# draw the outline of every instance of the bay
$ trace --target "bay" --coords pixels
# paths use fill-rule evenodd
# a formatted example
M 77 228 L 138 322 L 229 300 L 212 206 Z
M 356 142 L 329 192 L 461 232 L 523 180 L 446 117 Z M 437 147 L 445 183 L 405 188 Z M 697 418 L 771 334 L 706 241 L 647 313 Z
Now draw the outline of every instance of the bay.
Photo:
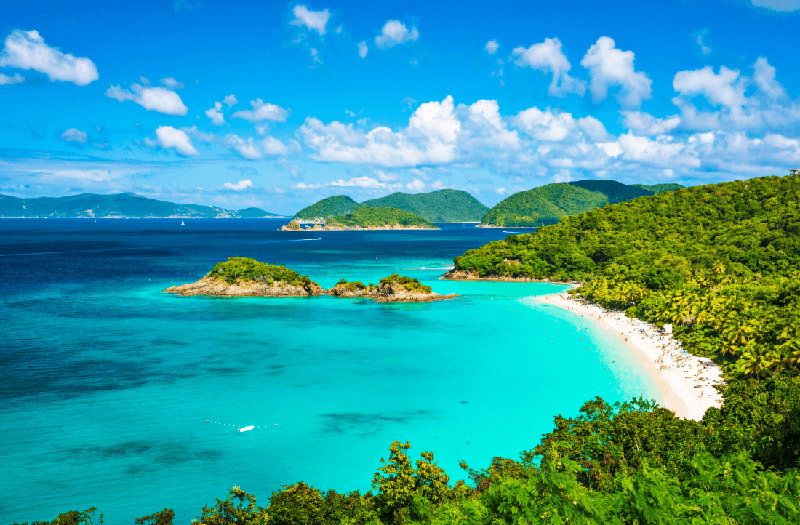
M 132 524 L 134 519 L 167 507 L 175 509 L 177 523 L 186 524 L 235 485 L 255 495 L 263 506 L 278 487 L 302 480 L 320 489 L 365 490 L 393 440 L 412 442 L 412 456 L 429 449 L 455 482 L 465 476 L 457 464 L 463 460 L 474 468 L 487 467 L 493 456 L 515 457 L 536 445 L 556 414 L 575 415 L 582 403 L 598 395 L 611 402 L 640 395 L 660 401 L 656 386 L 617 338 L 574 314 L 537 303 L 535 296 L 560 291 L 563 285 L 540 283 L 451 282 L 438 279 L 464 251 L 507 236 L 504 231 L 454 224 L 435 231 L 336 232 L 277 232 L 284 220 L 218 220 L 134 219 L 0 220 L 0 452 L 0 522 L 52 519 L 61 512 L 97 507 L 109 524 Z M 438 292 L 462 294 L 454 300 L 420 304 L 378 304 L 369 300 L 175 297 L 160 292 L 168 286 L 195 281 L 228 256 L 246 256 L 296 269 L 327 288 L 343 277 L 372 283 L 393 272 L 418 278 Z M 255 430 L 239 434 L 238 427 L 255 424 Z

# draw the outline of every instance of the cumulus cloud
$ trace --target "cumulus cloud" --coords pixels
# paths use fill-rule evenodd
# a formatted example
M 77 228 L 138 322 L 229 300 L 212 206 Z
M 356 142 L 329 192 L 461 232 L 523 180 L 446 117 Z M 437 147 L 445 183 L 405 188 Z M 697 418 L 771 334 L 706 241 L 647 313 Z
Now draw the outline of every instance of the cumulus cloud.
M 177 153 L 183 156 L 190 156 L 199 154 L 192 144 L 186 132 L 182 130 L 169 126 L 160 126 L 156 131 L 156 140 L 152 140 L 148 138 L 145 139 L 145 144 L 151 147 L 160 147 L 164 149 L 175 149 Z
M 88 134 L 75 128 L 71 128 L 66 130 L 61 134 L 61 138 L 67 142 L 75 142 L 85 144 L 88 138 Z
M 651 98 L 651 88 L 652 80 L 644 73 L 634 71 L 634 53 L 630 51 L 623 51 L 616 49 L 614 40 L 604 35 L 590 48 L 582 60 L 581 65 L 588 69 L 591 78 L 589 87 L 592 95 L 592 99 L 596 104 L 606 99 L 610 87 L 618 85 L 621 89 L 616 97 L 619 103 L 628 108 L 639 107 L 643 100 Z
M 227 105 L 228 107 L 229 108 L 238 103 L 236 96 L 232 94 L 227 96 L 223 99 L 223 103 Z
M 409 31 L 405 24 L 397 20 L 391 20 L 386 22 L 382 29 L 381 34 L 375 37 L 376 46 L 380 49 L 387 49 L 399 44 L 415 41 L 419 38 L 419 31 L 414 27 Z
M 359 56 L 364 59 L 367 55 L 368 51 L 368 47 L 366 43 L 366 41 L 362 41 L 358 43 L 358 50 Z
M 775 67 L 770 66 L 766 58 L 761 57 L 753 64 L 753 77 L 743 76 L 739 71 L 721 66 L 718 74 L 709 66 L 699 70 L 678 72 L 673 79 L 673 87 L 680 94 L 671 101 L 681 110 L 682 128 L 696 130 L 716 130 L 724 127 L 729 129 L 750 130 L 785 128 L 795 126 L 800 122 L 800 102 L 790 100 L 784 88 L 776 79 Z M 698 110 L 692 99 L 701 95 L 714 109 Z M 756 87 L 755 91 L 748 95 L 748 89 L 752 86 Z
M 282 122 L 286 120 L 290 113 L 289 111 L 279 106 L 268 103 L 265 104 L 262 99 L 259 98 L 250 102 L 253 109 L 235 112 L 232 116 L 234 118 L 241 118 L 253 122 L 267 120 L 278 122 Z
M 486 43 L 484 49 L 489 55 L 493 55 L 497 52 L 499 45 L 496 40 L 491 40 Z
M 314 30 L 320 35 L 324 35 L 326 31 L 326 25 L 330 17 L 330 12 L 326 9 L 319 11 L 311 11 L 304 5 L 296 5 L 293 9 L 294 18 L 290 23 L 291 25 L 300 26 L 305 26 L 310 30 Z
M 242 180 L 235 184 L 228 182 L 224 183 L 223 186 L 226 189 L 240 191 L 253 186 L 251 180 Z
M 160 87 L 146 87 L 139 84 L 133 84 L 130 91 L 126 89 L 122 89 L 120 85 L 112 86 L 105 92 L 106 96 L 113 98 L 121 102 L 130 100 L 140 105 L 149 111 L 154 111 L 168 115 L 183 116 L 187 114 L 188 109 L 183 103 L 178 94 L 173 91 Z
M 18 73 L 15 73 L 13 77 L 0 73 L 0 85 L 4 85 L 17 84 L 24 82 L 25 78 Z
M 222 103 L 216 101 L 214 107 L 209 109 L 204 112 L 206 116 L 211 119 L 213 125 L 220 125 L 224 123 L 224 116 L 222 112 Z
M 70 54 L 65 54 L 58 50 L 47 45 L 37 31 L 27 31 L 15 30 L 5 39 L 4 48 L 0 56 L 0 66 L 11 67 L 27 70 L 31 69 L 46 74 L 50 80 L 69 81 L 81 86 L 86 85 L 99 78 L 95 64 L 88 58 L 76 57 Z
M 161 84 L 169 89 L 173 90 L 178 89 L 184 89 L 184 84 L 178 81 L 171 77 L 170 77 L 159 80 Z
M 286 155 L 290 153 L 290 148 L 280 140 L 273 137 L 267 137 L 261 141 L 263 150 L 265 154 L 271 156 L 275 156 Z
M 426 184 L 422 181 L 416 178 L 410 183 L 406 184 L 406 188 L 413 193 L 418 193 L 424 191 Z
M 243 158 L 249 160 L 256 160 L 263 157 L 262 153 L 254 142 L 252 138 L 245 140 L 233 134 L 226 135 L 226 143 L 228 147 L 235 151 Z
M 552 96 L 563 97 L 570 93 L 575 93 L 583 97 L 586 87 L 586 82 L 570 77 L 567 72 L 571 69 L 571 64 L 561 50 L 561 43 L 558 38 L 545 38 L 544 42 L 532 45 L 528 48 L 520 47 L 513 49 L 512 57 L 517 65 L 530 67 L 554 75 L 547 91 Z
M 663 118 L 657 118 L 647 113 L 639 111 L 622 111 L 623 121 L 623 125 L 627 128 L 641 135 L 660 135 L 668 133 L 677 128 L 681 122 L 680 116 L 674 115 Z

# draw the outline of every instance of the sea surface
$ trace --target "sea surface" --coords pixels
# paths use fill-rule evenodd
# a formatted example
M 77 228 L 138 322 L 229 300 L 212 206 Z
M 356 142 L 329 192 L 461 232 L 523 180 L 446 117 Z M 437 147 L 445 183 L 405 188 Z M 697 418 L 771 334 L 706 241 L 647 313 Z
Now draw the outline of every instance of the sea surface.
M 463 224 L 443 225 L 440 231 L 333 232 L 275 232 L 286 220 L 250 219 L 203 220 L 157 219 L 2 219 L 0 227 L 0 524 L 53 518 L 61 512 L 97 507 L 108 525 L 126 524 L 166 507 L 174 509 L 177 524 L 186 525 L 235 485 L 255 495 L 262 506 L 280 486 L 301 480 L 321 490 L 366 491 L 392 441 L 410 441 L 412 456 L 429 449 L 454 481 L 466 477 L 458 465 L 463 459 L 473 468 L 486 468 L 494 456 L 517 458 L 551 429 L 554 415 L 575 416 L 584 402 L 598 395 L 611 402 L 641 395 L 661 401 L 656 385 L 619 339 L 578 315 L 538 303 L 536 296 L 564 290 L 562 285 L 534 283 L 452 282 L 438 279 L 464 251 L 524 230 L 482 229 Z M 231 298 L 177 297 L 160 292 L 169 286 L 196 281 L 227 256 L 246 256 L 295 269 L 328 288 L 342 278 L 375 283 L 392 272 L 415 277 L 438 292 L 462 294 L 454 300 L 417 304 L 378 304 L 372 301 L 328 298 Z M 249 425 L 257 427 L 242 434 L 236 429 Z

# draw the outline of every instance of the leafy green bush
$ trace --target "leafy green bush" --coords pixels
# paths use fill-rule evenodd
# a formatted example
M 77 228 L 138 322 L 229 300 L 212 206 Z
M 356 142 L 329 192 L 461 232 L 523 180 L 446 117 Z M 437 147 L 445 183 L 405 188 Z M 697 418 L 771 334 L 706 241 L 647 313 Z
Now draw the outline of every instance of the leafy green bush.
M 314 283 L 306 276 L 302 276 L 296 272 L 281 265 L 270 265 L 245 257 L 229 257 L 227 261 L 216 264 L 206 277 L 220 278 L 231 284 L 238 282 L 254 281 L 263 283 L 282 282 L 295 286 L 305 286 Z

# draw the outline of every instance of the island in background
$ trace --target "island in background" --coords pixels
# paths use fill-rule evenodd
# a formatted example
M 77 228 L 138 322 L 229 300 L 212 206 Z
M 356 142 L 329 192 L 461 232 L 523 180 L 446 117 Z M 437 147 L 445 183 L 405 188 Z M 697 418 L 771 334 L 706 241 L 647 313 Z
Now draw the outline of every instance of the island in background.
M 300 231 L 305 229 L 315 231 L 345 231 L 378 230 L 435 229 L 438 229 L 435 225 L 426 219 L 414 213 L 390 207 L 374 207 L 360 206 L 348 213 L 327 218 L 321 223 L 316 223 L 306 229 L 297 219 L 280 228 L 284 231 Z
M 236 211 L 193 204 L 180 204 L 148 198 L 132 193 L 124 193 L 105 195 L 89 193 L 84 193 L 77 195 L 54 198 L 44 197 L 25 199 L 0 194 L 0 217 L 9 218 L 34 218 L 38 217 L 59 218 L 232 218 L 279 218 L 283 216 L 252 207 Z

